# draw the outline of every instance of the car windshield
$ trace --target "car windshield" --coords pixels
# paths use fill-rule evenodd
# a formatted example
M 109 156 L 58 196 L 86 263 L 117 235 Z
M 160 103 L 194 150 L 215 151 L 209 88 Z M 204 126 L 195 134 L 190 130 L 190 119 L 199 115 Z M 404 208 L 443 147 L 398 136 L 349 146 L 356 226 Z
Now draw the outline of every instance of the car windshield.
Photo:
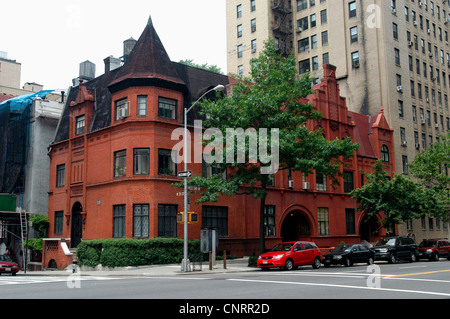
M 375 245 L 376 246 L 395 246 L 395 238 L 381 238 L 383 239 L 379 239 Z
M 273 251 L 287 251 L 291 250 L 291 249 L 293 245 L 293 243 L 284 243 L 286 244 L 282 243 L 284 244 L 279 244 L 275 246 L 272 250 Z
M 426 240 L 425 240 L 421 242 L 419 246 L 420 247 L 435 247 L 436 245 L 436 241 Z
M 335 252 L 347 252 L 351 250 L 352 246 L 346 245 L 341 245 L 337 247 L 332 251 Z
M 0 255 L 0 261 L 8 262 L 12 262 L 12 261 L 9 256 L 5 255 Z

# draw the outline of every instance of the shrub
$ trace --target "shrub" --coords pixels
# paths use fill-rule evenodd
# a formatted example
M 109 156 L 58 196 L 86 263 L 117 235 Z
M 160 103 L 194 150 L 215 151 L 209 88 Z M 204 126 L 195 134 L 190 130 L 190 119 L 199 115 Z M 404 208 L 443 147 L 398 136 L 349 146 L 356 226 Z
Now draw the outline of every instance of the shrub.
M 137 266 L 144 265 L 162 264 L 181 263 L 184 255 L 184 243 L 182 239 L 164 238 L 157 238 L 141 240 L 139 239 L 110 239 L 88 240 L 84 241 L 77 247 L 78 264 L 94 267 L 100 264 L 104 266 L 111 267 Z M 200 252 L 200 240 L 193 240 L 188 243 L 189 253 L 189 259 L 197 259 L 207 260 L 208 256 Z

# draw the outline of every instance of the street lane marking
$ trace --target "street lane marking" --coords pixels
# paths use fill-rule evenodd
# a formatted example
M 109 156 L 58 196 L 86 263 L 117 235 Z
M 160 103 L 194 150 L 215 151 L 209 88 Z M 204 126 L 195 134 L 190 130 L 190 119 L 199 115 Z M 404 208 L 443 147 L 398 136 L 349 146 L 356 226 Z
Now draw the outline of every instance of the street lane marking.
M 437 273 L 450 272 L 450 270 L 440 270 L 438 271 L 432 271 L 428 272 L 414 273 L 407 274 L 393 275 L 384 275 L 379 278 L 385 279 L 401 277 L 412 276 L 420 275 L 431 274 Z
M 263 283 L 276 284 L 297 285 L 310 286 L 327 287 L 351 289 L 357 289 L 377 291 L 397 292 L 404 293 L 419 294 L 434 295 L 439 296 L 450 297 L 450 293 L 444 293 L 423 291 L 411 290 L 400 289 L 384 288 L 375 288 L 360 286 L 355 286 L 343 285 L 331 284 L 309 283 L 288 282 L 282 281 L 253 280 L 247 279 L 226 279 L 230 281 L 244 282 Z

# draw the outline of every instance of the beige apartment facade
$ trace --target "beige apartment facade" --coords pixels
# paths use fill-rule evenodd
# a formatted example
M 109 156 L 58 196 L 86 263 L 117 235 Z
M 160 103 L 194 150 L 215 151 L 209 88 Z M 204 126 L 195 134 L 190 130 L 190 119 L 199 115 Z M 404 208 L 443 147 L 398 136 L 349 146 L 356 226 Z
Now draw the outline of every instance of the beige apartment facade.
M 322 64 L 332 64 L 337 67 L 336 74 L 342 96 L 346 97 L 349 110 L 368 115 L 378 114 L 382 107 L 388 122 L 395 131 L 395 150 L 388 150 L 395 160 L 397 173 L 408 174 L 408 165 L 420 151 L 429 147 L 450 129 L 449 95 L 450 91 L 450 48 L 449 44 L 450 0 L 236 0 L 228 0 L 227 5 L 227 37 L 228 73 L 247 75 L 250 69 L 250 59 L 258 56 L 267 38 L 272 37 L 279 45 L 280 51 L 296 56 L 300 74 L 307 72 L 318 78 L 322 77 Z M 433 218 L 412 221 L 399 227 L 400 234 L 412 234 L 418 242 L 425 238 L 449 237 L 449 226 Z
M 21 64 L 14 60 L 8 59 L 6 52 L 0 51 L 0 86 L 3 86 L 13 88 L 20 88 L 21 72 Z

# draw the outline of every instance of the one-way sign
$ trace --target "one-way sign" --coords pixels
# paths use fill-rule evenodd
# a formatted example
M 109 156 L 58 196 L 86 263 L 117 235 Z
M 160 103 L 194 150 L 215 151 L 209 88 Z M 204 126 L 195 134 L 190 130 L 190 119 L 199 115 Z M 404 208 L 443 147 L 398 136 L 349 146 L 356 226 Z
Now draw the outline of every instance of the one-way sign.
M 192 176 L 192 171 L 183 171 L 181 172 L 180 172 L 176 175 L 180 178 L 187 178 Z

